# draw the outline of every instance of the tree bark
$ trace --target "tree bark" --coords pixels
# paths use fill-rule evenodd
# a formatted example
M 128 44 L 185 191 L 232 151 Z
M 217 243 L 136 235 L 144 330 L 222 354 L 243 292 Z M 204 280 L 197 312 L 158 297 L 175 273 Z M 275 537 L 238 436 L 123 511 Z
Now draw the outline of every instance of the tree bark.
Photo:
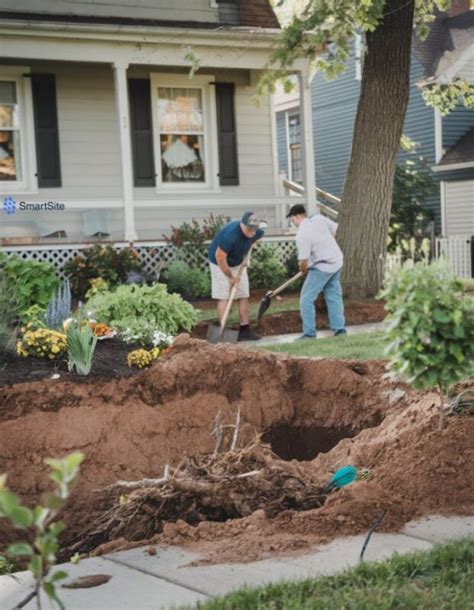
M 410 63 L 414 8 L 414 0 L 387 0 L 384 7 L 384 19 L 374 31 L 366 34 L 367 51 L 364 61 L 361 89 L 353 135 L 351 155 L 343 192 L 338 237 L 345 256 L 342 278 L 345 295 L 352 297 L 373 297 L 381 286 L 387 241 L 397 154 L 399 149 L 409 92 Z

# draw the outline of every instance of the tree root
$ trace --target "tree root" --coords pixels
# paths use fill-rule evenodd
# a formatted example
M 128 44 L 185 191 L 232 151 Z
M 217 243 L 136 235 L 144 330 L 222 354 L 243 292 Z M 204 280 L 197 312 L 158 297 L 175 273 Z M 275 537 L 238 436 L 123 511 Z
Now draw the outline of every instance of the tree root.
M 215 452 L 200 459 L 188 458 L 174 469 L 167 466 L 163 477 L 155 479 L 143 479 L 139 481 L 119 481 L 101 491 L 102 498 L 110 508 L 101 514 L 93 529 L 83 533 L 76 543 L 64 550 L 65 556 L 74 553 L 89 553 L 102 544 L 120 538 L 130 541 L 145 540 L 163 531 L 164 523 L 182 520 L 191 525 L 196 525 L 202 521 L 217 521 L 245 517 L 260 509 L 270 518 L 285 510 L 307 510 L 322 506 L 328 494 L 322 487 L 309 483 L 301 478 L 299 466 L 278 459 L 269 447 L 261 445 L 258 440 L 245 448 L 221 453 Z M 229 444 L 234 447 L 237 442 L 240 420 L 239 415 Z M 216 433 L 216 450 L 222 445 L 222 434 Z

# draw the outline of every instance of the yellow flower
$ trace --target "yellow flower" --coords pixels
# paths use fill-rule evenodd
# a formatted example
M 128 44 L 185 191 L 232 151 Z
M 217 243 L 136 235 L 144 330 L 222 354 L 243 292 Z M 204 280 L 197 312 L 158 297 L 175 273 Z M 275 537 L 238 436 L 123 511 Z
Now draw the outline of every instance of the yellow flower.
M 60 352 L 60 348 L 56 345 L 53 345 L 51 348 L 51 352 L 54 354 L 56 354 Z

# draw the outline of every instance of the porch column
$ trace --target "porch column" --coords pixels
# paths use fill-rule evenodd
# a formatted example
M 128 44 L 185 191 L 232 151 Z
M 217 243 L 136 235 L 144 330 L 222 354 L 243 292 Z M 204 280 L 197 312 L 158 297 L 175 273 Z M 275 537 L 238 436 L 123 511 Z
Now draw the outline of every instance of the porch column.
M 304 183 L 305 193 L 307 197 L 307 210 L 309 215 L 317 214 L 316 195 L 315 164 L 314 153 L 313 130 L 311 90 L 311 84 L 314 73 L 310 74 L 309 71 L 298 72 L 298 77 L 300 97 L 300 113 L 301 135 L 303 163 Z
M 133 168 L 131 148 L 129 120 L 129 111 L 127 77 L 127 72 L 128 64 L 113 63 L 116 105 L 117 110 L 121 161 L 122 183 L 124 207 L 124 236 L 126 241 L 135 241 L 137 237 L 135 226 L 133 191 Z

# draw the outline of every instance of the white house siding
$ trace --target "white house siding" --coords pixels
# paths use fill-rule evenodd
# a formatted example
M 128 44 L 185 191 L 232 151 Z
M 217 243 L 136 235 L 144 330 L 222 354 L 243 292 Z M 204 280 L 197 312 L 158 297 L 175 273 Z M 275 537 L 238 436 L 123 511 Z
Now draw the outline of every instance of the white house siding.
M 1 0 L 1 10 L 6 11 L 38 13 L 56 15 L 65 15 L 107 17 L 113 16 L 123 18 L 168 20 L 175 21 L 184 21 L 217 22 L 219 18 L 217 7 L 212 7 L 210 0 L 123 0 L 119 3 L 115 0 L 62 0 Z
M 86 209 L 109 208 L 111 239 L 123 239 L 123 211 L 121 207 L 122 186 L 119 143 L 115 102 L 113 70 L 105 65 L 43 63 L 31 64 L 32 72 L 55 73 L 59 135 L 62 186 L 57 188 L 40 188 L 38 194 L 15 195 L 16 201 L 37 202 L 53 201 L 66 204 L 66 211 L 50 213 L 22 212 L 2 219 L 0 237 L 34 236 L 42 233 L 38 223 L 42 221 L 48 232 L 65 230 L 69 240 L 82 239 L 83 214 Z M 217 192 L 200 193 L 195 192 L 157 193 L 154 188 L 134 188 L 136 227 L 139 239 L 157 239 L 184 220 L 205 218 L 211 211 L 236 218 L 246 209 L 253 208 L 269 221 L 271 231 L 276 227 L 275 196 L 273 170 L 271 116 L 268 98 L 263 98 L 259 107 L 252 103 L 256 87 L 250 84 L 250 71 L 205 71 L 214 74 L 217 80 L 234 82 L 240 184 L 236 186 L 221 187 Z M 157 66 L 145 70 L 133 67 L 129 71 L 129 77 L 147 77 L 150 72 L 163 72 L 161 67 Z
M 445 208 L 446 228 L 445 232 L 447 236 L 465 235 L 474 235 L 474 180 L 466 180 L 462 181 L 449 181 L 445 183 Z

